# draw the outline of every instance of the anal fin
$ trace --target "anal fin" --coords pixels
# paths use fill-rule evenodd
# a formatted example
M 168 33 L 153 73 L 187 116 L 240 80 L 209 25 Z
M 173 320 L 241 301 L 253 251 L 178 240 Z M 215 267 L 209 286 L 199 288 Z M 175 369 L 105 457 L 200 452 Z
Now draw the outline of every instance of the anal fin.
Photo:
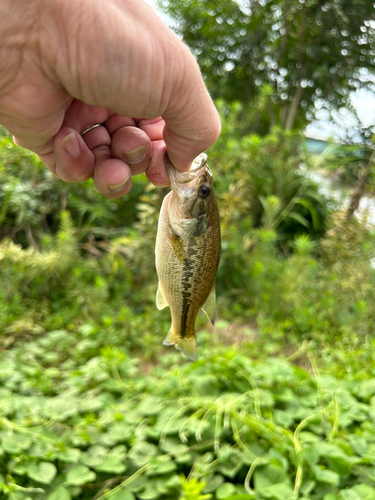
M 188 338 L 184 338 L 180 337 L 175 333 L 171 329 L 163 342 L 164 345 L 169 346 L 173 345 L 179 350 L 188 358 L 194 362 L 198 356 L 196 339 L 195 335 Z
M 205 303 L 201 308 L 206 315 L 210 322 L 211 322 L 213 326 L 215 322 L 216 312 L 216 298 L 215 283 Z

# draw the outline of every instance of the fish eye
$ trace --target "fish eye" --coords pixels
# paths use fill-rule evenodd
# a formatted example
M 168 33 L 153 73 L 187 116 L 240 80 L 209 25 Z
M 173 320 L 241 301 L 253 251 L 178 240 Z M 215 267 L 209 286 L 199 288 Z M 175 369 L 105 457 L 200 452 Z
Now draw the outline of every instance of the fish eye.
M 203 199 L 205 199 L 209 196 L 211 191 L 209 186 L 208 186 L 204 184 L 200 186 L 198 192 L 198 196 Z

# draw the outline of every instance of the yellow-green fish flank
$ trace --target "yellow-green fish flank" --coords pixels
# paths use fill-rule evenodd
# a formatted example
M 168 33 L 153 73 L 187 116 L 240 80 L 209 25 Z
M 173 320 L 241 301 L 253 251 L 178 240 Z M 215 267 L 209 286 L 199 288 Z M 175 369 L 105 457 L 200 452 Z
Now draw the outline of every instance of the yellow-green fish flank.
M 172 190 L 164 199 L 160 213 L 156 246 L 156 267 L 159 279 L 156 302 L 159 309 L 169 306 L 171 312 L 172 326 L 164 342 L 165 345 L 173 345 L 192 360 L 197 359 L 197 349 L 195 333 L 195 319 L 201 307 L 213 324 L 215 319 L 216 304 L 215 291 L 215 279 L 220 257 L 220 225 L 218 208 L 215 196 L 211 171 L 206 164 L 207 156 L 202 153 L 194 161 L 189 171 L 182 173 L 177 172 L 166 155 L 166 166 L 170 178 Z

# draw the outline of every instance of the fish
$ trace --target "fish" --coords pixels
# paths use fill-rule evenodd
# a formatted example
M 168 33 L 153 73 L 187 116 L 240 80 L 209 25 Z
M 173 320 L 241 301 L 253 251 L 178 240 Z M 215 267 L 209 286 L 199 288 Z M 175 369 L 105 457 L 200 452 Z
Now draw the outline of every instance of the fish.
M 156 297 L 156 305 L 159 310 L 169 306 L 172 320 L 171 327 L 163 343 L 166 347 L 173 345 L 192 361 L 196 360 L 198 356 L 195 328 L 195 323 L 198 312 L 201 308 L 214 326 L 216 311 L 216 293 L 215 289 L 216 275 L 219 264 L 221 248 L 220 223 L 219 212 L 214 189 L 212 173 L 207 164 L 207 154 L 201 153 L 193 162 L 189 170 L 182 173 L 178 172 L 170 161 L 166 153 L 165 162 L 171 185 L 171 191 L 165 196 L 160 211 L 155 252 L 156 268 L 159 281 Z

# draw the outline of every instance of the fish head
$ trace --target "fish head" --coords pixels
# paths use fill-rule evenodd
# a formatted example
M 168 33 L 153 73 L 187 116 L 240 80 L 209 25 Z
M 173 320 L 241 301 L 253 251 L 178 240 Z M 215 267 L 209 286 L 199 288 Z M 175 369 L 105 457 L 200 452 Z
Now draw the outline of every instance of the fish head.
M 193 162 L 189 170 L 181 173 L 176 170 L 166 154 L 166 167 L 170 179 L 173 195 L 171 207 L 176 217 L 187 219 L 194 219 L 210 212 L 210 207 L 213 203 L 216 205 L 214 192 L 213 179 L 211 171 L 207 165 L 207 154 L 201 153 Z

